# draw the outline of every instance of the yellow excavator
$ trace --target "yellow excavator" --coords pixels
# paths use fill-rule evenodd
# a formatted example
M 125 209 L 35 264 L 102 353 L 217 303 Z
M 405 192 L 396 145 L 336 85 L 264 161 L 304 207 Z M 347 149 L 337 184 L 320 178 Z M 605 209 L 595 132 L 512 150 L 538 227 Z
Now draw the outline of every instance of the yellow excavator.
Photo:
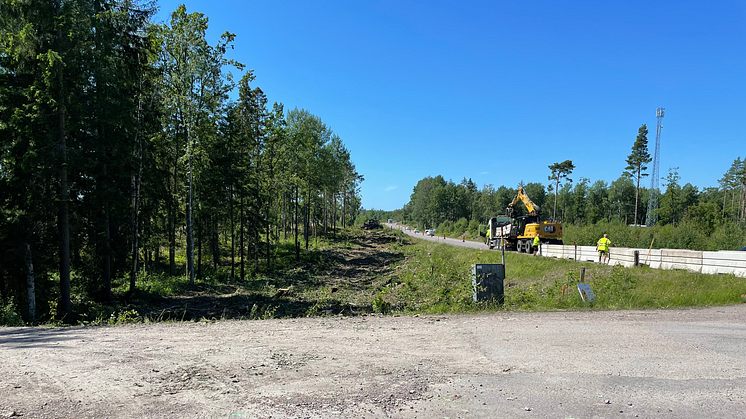
M 562 244 L 562 222 L 549 223 L 540 219 L 540 208 L 527 195 L 521 186 L 515 197 L 506 209 L 507 217 L 493 217 L 488 224 L 488 239 L 487 243 L 490 249 L 503 247 L 507 250 L 516 250 L 520 252 L 532 253 L 534 249 L 532 243 L 538 233 L 541 243 L 555 244 Z M 516 217 L 515 206 L 519 201 L 523 202 L 529 215 Z

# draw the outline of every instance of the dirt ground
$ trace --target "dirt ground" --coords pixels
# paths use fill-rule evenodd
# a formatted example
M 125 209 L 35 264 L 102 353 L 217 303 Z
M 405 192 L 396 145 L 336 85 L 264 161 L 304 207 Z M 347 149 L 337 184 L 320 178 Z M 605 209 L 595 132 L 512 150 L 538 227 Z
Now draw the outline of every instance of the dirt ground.
M 352 316 L 372 313 L 371 303 L 380 286 L 385 285 L 392 272 L 391 265 L 402 260 L 404 256 L 399 252 L 391 251 L 389 244 L 397 239 L 383 231 L 355 233 L 339 233 L 339 242 L 347 242 L 345 246 L 310 252 L 306 260 L 292 266 L 276 269 L 270 274 L 263 273 L 260 279 L 215 284 L 199 281 L 194 286 L 189 286 L 177 295 L 162 297 L 141 289 L 135 297 L 123 297 L 119 307 L 136 310 L 139 316 L 158 321 L 174 321 L 210 319 L 234 320 L 314 316 L 328 314 Z M 295 257 L 284 255 L 287 260 Z
M 390 316 L 330 317 L 250 321 L 186 322 L 103 327 L 46 328 L 5 328 L 0 330 L 0 415 L 34 418 L 380 418 L 558 417 L 563 418 L 622 417 L 679 418 L 741 417 L 746 409 L 746 304 L 734 306 L 688 310 L 589 312 L 521 313 L 447 316 Z

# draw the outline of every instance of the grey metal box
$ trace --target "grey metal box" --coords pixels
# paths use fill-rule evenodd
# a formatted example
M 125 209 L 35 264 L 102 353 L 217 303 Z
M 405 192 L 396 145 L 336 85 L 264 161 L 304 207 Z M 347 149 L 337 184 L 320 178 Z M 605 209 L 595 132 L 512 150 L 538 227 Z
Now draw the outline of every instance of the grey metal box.
M 473 301 L 487 301 L 494 300 L 501 304 L 504 302 L 504 287 L 503 283 L 505 276 L 504 264 L 476 264 L 472 266 L 472 279 Z

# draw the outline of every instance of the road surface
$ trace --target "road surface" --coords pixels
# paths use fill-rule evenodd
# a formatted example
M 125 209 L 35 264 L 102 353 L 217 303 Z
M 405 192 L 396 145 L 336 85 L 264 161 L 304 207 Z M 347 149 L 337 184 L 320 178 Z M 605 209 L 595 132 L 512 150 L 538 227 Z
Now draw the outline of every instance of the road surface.
M 461 239 L 449 238 L 442 236 L 444 235 L 436 236 L 427 236 L 422 232 L 415 234 L 413 229 L 408 231 L 404 228 L 407 226 L 396 225 L 388 223 L 384 223 L 384 227 L 391 229 L 398 229 L 410 236 L 425 240 L 441 243 L 449 244 L 464 247 L 479 249 L 489 250 L 488 246 L 483 242 L 479 242 Z
M 0 415 L 30 418 L 499 418 L 741 418 L 746 410 L 746 303 L 734 306 L 686 310 L 528 313 L 517 312 L 451 316 L 339 317 L 203 323 L 168 323 L 110 327 L 40 328 L 0 328 Z

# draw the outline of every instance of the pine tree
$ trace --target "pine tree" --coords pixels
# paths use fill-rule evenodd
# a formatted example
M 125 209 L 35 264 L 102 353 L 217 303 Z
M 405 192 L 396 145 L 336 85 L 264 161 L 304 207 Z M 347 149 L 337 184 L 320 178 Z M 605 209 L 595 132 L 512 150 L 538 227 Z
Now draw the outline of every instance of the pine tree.
M 652 161 L 648 148 L 648 140 L 647 138 L 648 130 L 645 123 L 638 129 L 638 134 L 632 148 L 632 150 L 626 161 L 627 165 L 625 169 L 636 181 L 635 209 L 634 212 L 634 224 L 638 225 L 638 215 L 640 183 L 641 178 L 647 176 L 647 173 L 643 173 L 647 170 L 647 163 Z

